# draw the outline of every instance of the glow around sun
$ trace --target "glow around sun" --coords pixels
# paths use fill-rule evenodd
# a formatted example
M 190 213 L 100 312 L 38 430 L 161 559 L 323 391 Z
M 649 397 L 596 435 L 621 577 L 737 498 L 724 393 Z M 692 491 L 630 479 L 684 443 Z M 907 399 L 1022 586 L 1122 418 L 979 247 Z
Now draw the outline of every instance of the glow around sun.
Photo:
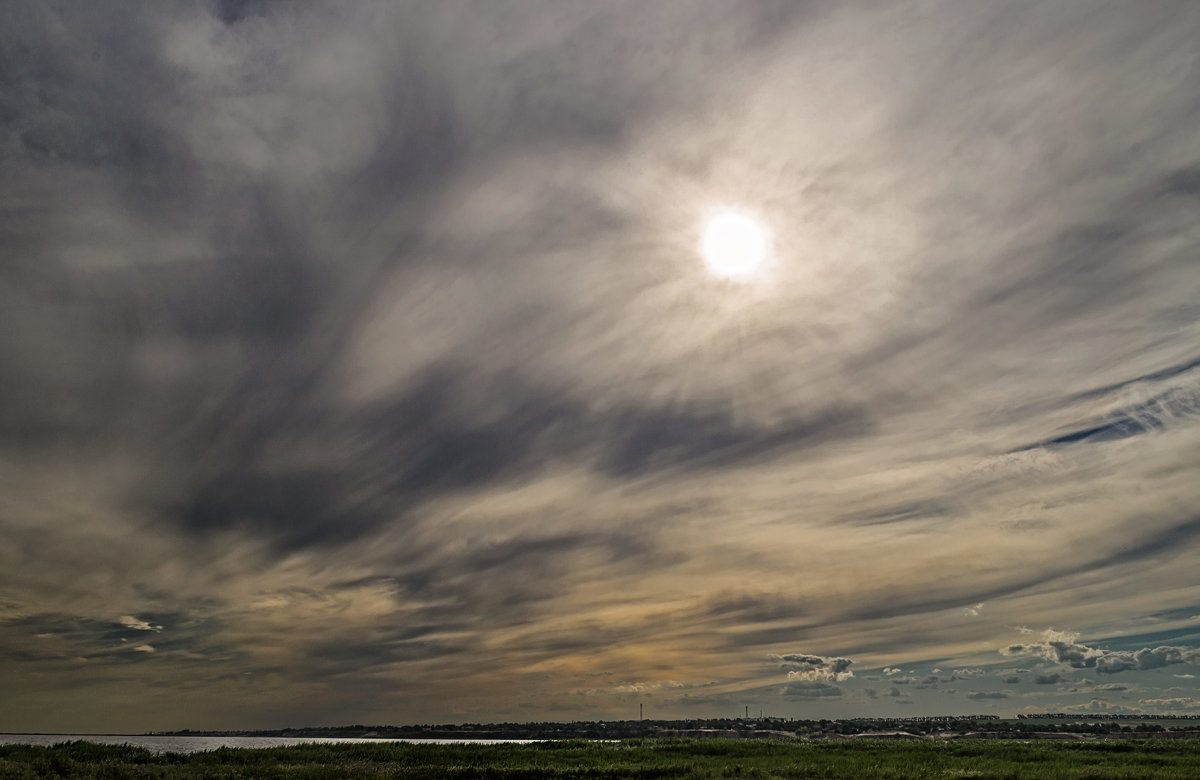
M 759 269 L 770 252 L 770 236 L 764 225 L 754 218 L 740 212 L 727 211 L 714 215 L 705 225 L 700 245 L 701 254 L 710 272 L 716 276 L 727 279 L 746 279 Z

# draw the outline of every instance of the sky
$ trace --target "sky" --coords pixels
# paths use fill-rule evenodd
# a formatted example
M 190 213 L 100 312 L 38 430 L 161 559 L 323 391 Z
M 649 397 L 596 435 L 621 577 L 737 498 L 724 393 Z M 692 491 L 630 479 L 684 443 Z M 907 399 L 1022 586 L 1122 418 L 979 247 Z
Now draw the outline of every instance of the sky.
M 65 732 L 637 718 L 737 717 L 746 711 L 795 718 L 1063 712 L 1200 713 L 1200 4 L 1193 2 L 576 1 L 55 3 L 0 0 L 0 551 L 0 730 Z M 766 255 L 751 274 L 712 274 L 700 252 L 706 224 L 726 212 L 758 224 Z

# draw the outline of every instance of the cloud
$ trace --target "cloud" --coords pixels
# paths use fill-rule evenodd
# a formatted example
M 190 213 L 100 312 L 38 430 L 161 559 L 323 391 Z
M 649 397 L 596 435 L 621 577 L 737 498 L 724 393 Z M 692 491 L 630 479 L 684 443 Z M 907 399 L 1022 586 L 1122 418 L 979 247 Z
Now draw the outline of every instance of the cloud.
M 1133 712 L 1140 711 L 1135 707 L 1125 706 L 1112 703 L 1106 700 L 1094 698 L 1085 703 L 1066 705 L 1059 708 L 1065 712 L 1098 713 L 1121 712 Z
M 135 617 L 126 615 L 118 618 L 118 622 L 127 628 L 139 631 L 149 631 L 160 632 L 163 626 L 153 625 L 146 621 Z
M 1099 673 L 1112 674 L 1128 670 L 1148 670 L 1176 664 L 1195 663 L 1200 659 L 1200 651 L 1194 648 L 1179 646 L 1163 646 L 1132 651 L 1107 651 L 1086 646 L 1077 642 L 1079 634 L 1046 629 L 1041 642 L 1010 645 L 1000 650 L 1001 654 L 1011 656 L 1034 655 L 1075 668 L 1095 668 Z
M 1150 433 L 1187 420 L 1200 414 L 1200 396 L 1192 388 L 1172 388 L 1165 393 L 1120 411 L 1107 419 L 1089 422 L 1081 429 L 1030 446 L 1037 447 L 1053 447 L 1090 442 L 1106 442 Z M 1167 376 L 1192 370 L 1199 364 L 1193 361 L 1177 369 L 1158 373 Z
M 1093 690 L 1100 692 L 1116 692 L 1128 690 L 1128 686 L 1115 683 L 1105 683 L 1094 686 Z
M 602 688 L 583 689 L 574 692 L 579 695 L 590 696 L 605 696 L 638 697 L 651 696 L 660 691 L 669 691 L 682 690 L 697 687 L 687 683 L 676 681 L 661 681 L 657 682 L 625 682 Z
M 1135 651 L 1115 651 L 1107 653 L 1096 660 L 1097 672 L 1111 674 L 1127 670 L 1140 670 L 1157 669 L 1170 665 L 1186 663 L 1195 663 L 1200 660 L 1200 651 L 1194 648 L 1174 646 L 1162 646 L 1154 648 L 1145 648 Z
M 1045 659 L 1077 668 L 1095 667 L 1097 658 L 1103 655 L 1103 651 L 1088 647 L 1076 642 L 1080 634 L 1072 632 L 1062 632 L 1051 628 L 1044 631 L 1042 642 L 1010 645 L 1000 650 L 1001 654 L 1008 656 L 1036 655 Z
M 782 695 L 785 699 L 796 700 L 834 698 L 842 696 L 842 689 L 836 685 L 822 680 L 798 679 L 782 687 Z
M 842 689 L 833 683 L 844 681 L 853 677 L 853 673 L 849 668 L 853 663 L 852 659 L 841 657 L 827 657 L 803 653 L 790 653 L 781 655 L 773 654 L 768 657 L 781 668 L 787 671 L 788 684 L 781 688 L 781 693 L 784 698 L 790 700 L 821 699 L 842 697 Z
M 1042 685 L 1056 684 L 1062 681 L 1063 679 L 1061 675 L 1057 673 L 1051 673 L 1049 674 L 1039 674 L 1035 676 L 1034 681 L 1035 684 Z
M 849 668 L 854 662 L 850 659 L 842 657 L 828 657 L 799 653 L 768 656 L 782 668 L 788 671 L 788 679 L 796 681 L 829 681 L 840 682 L 855 676 Z
M 1189 711 L 1200 710 L 1200 699 L 1192 697 L 1168 697 L 1164 698 L 1152 698 L 1140 700 L 1139 704 L 1148 709 L 1154 710 Z
M 136 652 L 143 653 L 152 653 L 156 652 L 156 648 L 148 644 L 139 644 L 131 647 L 130 649 Z
M 982 700 L 1005 699 L 1009 698 L 1009 693 L 998 691 L 973 691 L 966 694 L 966 698 L 970 700 Z

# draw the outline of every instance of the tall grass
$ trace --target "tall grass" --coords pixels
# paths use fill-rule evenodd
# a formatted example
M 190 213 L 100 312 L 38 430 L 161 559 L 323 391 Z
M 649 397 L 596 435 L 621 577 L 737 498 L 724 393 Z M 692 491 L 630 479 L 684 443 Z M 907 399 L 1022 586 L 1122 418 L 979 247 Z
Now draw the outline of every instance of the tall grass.
M 316 744 L 260 749 L 223 748 L 203 753 L 155 755 L 143 748 L 77 742 L 48 746 L 0 746 L 0 778 L 323 778 L 346 777 L 432 778 L 882 778 L 1022 778 L 1056 780 L 1088 780 L 1145 778 L 1200 779 L 1200 745 L 1189 740 L 1076 743 L 997 741 L 800 741 L 637 739 L 614 743 L 569 740 L 531 744 L 453 745 L 396 743 Z

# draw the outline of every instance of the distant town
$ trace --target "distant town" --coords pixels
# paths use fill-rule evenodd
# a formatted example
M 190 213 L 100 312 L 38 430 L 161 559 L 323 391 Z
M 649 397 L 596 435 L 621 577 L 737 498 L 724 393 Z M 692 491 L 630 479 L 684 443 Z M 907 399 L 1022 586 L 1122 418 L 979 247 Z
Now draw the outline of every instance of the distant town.
M 1047 713 L 1043 714 L 1020 714 L 1011 719 L 995 715 L 955 715 L 896 718 L 862 718 L 803 720 L 774 717 L 717 719 L 588 721 L 560 722 L 433 724 L 394 726 L 353 725 L 329 727 L 307 727 L 244 731 L 207 731 L 191 730 L 151 732 L 155 736 L 227 736 L 321 738 L 497 740 L 550 740 L 573 739 L 608 740 L 664 737 L 778 739 L 929 738 L 952 739 L 958 738 L 1075 739 L 1098 738 L 1177 738 L 1200 737 L 1200 717 L 1170 714 L 1156 715 Z

